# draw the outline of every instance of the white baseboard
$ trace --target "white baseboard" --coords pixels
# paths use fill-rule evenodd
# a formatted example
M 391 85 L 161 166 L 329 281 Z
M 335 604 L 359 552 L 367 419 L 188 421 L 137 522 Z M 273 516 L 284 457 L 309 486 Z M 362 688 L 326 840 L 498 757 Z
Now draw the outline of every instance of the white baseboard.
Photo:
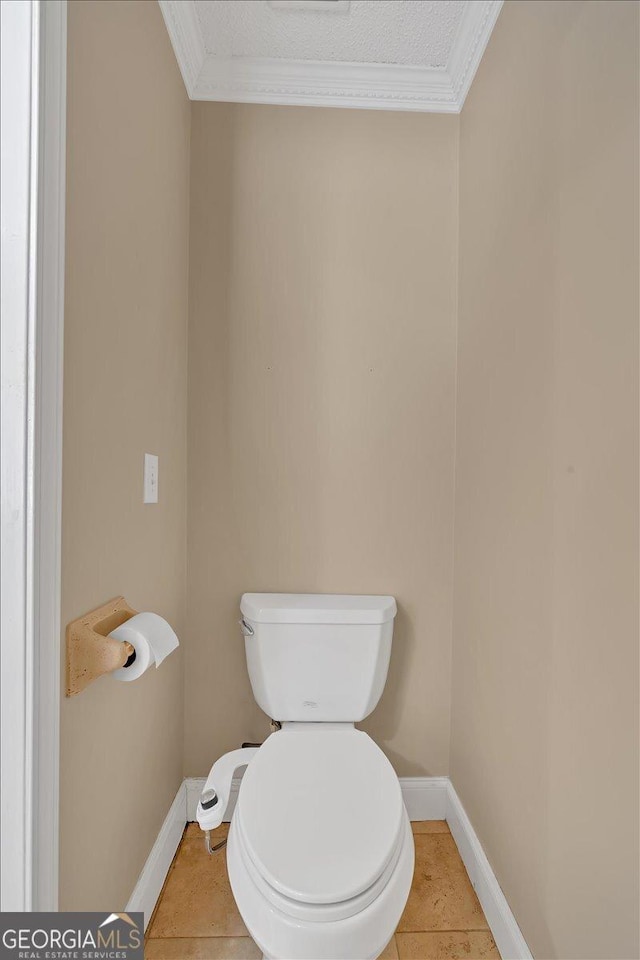
M 503 960 L 532 960 L 532 955 L 486 856 L 470 821 L 452 784 L 448 780 L 446 819 L 472 884 L 475 890 L 497 946 Z
M 186 791 L 186 818 L 188 822 L 196 822 L 196 813 L 198 801 L 207 778 L 191 778 L 186 778 L 184 782 Z
M 448 777 L 425 777 L 421 778 L 399 778 L 404 801 L 411 820 L 439 820 L 446 819 L 503 960 L 532 960 L 532 956 L 495 876 L 468 817 Z M 195 821 L 198 800 L 205 783 L 205 778 L 188 778 L 183 781 L 147 861 L 126 909 L 145 911 L 145 927 L 151 916 L 173 858 L 180 842 L 186 821 Z M 233 779 L 231 794 L 224 819 L 230 821 L 237 799 L 241 778 Z
M 144 912 L 145 930 L 150 920 L 170 867 L 183 835 L 186 822 L 186 788 L 184 780 L 179 789 L 157 837 L 125 909 L 129 912 L 140 911 Z
M 447 800 L 449 781 L 447 777 L 416 777 L 414 778 L 399 778 L 404 802 L 411 821 L 432 820 L 446 820 Z
M 421 777 L 417 778 L 400 778 L 401 789 L 410 820 L 431 820 L 446 819 L 447 801 L 447 793 L 449 782 L 447 777 Z M 187 801 L 187 820 L 195 821 L 198 801 L 205 783 L 205 778 L 189 778 L 185 780 Z M 229 801 L 224 817 L 224 822 L 229 822 L 234 810 L 242 777 L 233 779 Z

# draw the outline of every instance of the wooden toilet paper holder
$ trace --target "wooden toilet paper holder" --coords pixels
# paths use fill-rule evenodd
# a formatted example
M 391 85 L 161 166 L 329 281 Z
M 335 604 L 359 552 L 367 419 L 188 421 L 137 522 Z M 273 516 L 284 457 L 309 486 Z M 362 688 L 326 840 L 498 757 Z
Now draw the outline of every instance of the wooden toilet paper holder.
M 134 653 L 133 645 L 108 637 L 109 633 L 136 615 L 137 611 L 130 607 L 124 597 L 120 596 L 69 623 L 66 628 L 66 696 L 71 697 L 79 693 L 93 681 L 104 675 L 124 666 Z

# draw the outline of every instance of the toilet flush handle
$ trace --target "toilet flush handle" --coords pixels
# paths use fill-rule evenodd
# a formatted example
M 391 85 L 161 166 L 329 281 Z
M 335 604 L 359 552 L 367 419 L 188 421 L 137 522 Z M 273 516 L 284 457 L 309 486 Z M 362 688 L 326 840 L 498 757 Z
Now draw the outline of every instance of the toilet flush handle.
M 241 627 L 241 630 L 244 636 L 254 636 L 254 630 L 250 624 L 243 619 L 237 621 Z

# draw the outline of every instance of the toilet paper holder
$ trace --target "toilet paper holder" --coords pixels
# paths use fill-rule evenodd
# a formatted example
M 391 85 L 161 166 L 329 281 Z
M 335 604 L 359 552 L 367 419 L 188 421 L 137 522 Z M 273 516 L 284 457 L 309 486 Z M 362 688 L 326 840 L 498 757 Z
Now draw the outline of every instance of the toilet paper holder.
M 71 697 L 77 695 L 96 679 L 126 665 L 135 654 L 133 646 L 126 642 L 121 642 L 107 635 L 137 614 L 121 595 L 68 624 L 66 628 L 66 696 Z

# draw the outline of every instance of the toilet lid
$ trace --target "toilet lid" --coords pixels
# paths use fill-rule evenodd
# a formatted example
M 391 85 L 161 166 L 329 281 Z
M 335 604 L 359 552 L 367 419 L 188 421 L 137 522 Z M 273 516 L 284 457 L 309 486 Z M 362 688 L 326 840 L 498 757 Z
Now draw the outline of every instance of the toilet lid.
M 368 735 L 349 726 L 329 729 L 326 724 L 289 728 L 271 735 L 253 758 L 242 780 L 236 812 L 249 857 L 263 878 L 282 895 L 309 904 L 337 903 L 357 896 L 377 881 L 397 851 L 403 824 L 403 803 L 399 782 L 391 764 Z

